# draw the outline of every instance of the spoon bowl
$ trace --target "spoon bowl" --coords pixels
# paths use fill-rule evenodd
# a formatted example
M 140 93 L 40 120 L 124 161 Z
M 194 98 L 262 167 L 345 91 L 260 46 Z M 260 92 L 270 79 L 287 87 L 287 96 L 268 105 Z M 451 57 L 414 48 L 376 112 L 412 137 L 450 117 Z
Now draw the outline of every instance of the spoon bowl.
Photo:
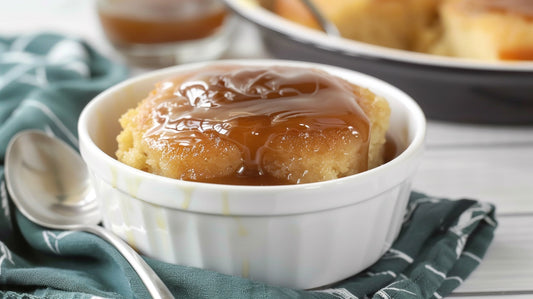
M 22 214 L 32 221 L 42 226 L 55 229 L 85 231 L 96 235 L 112 244 L 126 259 L 137 273 L 153 298 L 173 298 L 172 294 L 148 264 L 130 247 L 114 234 L 97 225 L 101 220 L 101 215 L 95 193 L 89 182 L 89 173 L 85 164 L 77 152 L 65 143 L 38 130 L 27 130 L 19 133 L 13 137 L 7 147 L 5 159 L 5 172 L 7 187 L 13 201 Z
M 6 177 L 11 178 L 8 182 L 10 193 L 20 211 L 28 218 L 39 225 L 59 229 L 74 229 L 80 225 L 97 225 L 101 220 L 101 215 L 94 191 L 90 186 L 88 172 L 86 166 L 78 156 L 77 152 L 64 142 L 59 142 L 38 130 L 30 130 L 18 134 L 10 142 L 6 156 Z

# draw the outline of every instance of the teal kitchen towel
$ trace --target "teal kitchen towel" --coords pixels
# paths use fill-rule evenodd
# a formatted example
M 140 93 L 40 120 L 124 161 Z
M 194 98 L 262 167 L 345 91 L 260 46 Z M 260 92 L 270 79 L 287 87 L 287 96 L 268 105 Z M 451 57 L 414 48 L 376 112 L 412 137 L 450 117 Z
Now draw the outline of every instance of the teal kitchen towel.
M 412 192 L 400 234 L 390 249 L 374 265 L 354 276 L 324 288 L 313 290 L 297 290 L 272 286 L 259 282 L 200 269 L 169 264 L 148 258 L 146 260 L 165 282 L 176 298 L 408 298 L 440 298 L 449 294 L 467 278 L 482 260 L 492 240 L 497 225 L 494 206 L 480 201 L 466 199 L 454 200 L 433 197 Z M 102 57 L 82 41 L 51 34 L 41 34 L 0 40 L 0 157 L 2 164 L 6 145 L 14 134 L 25 129 L 40 129 L 58 137 L 77 147 L 76 125 L 77 118 L 83 107 L 94 95 L 126 77 L 126 70 Z M 96 236 L 82 232 L 50 230 L 36 225 L 23 216 L 12 203 L 4 181 L 3 166 L 0 166 L 0 295 L 7 298 L 148 298 L 149 294 L 127 261 L 110 245 Z
M 77 137 L 76 126 L 79 114 L 88 101 L 103 90 L 125 79 L 127 75 L 127 68 L 111 62 L 82 41 L 54 34 L 37 34 L 35 35 L 26 35 L 13 38 L 0 38 L 0 158 L 4 156 L 7 144 L 11 137 L 21 130 L 33 128 L 48 131 L 60 137 L 72 145 L 77 147 Z

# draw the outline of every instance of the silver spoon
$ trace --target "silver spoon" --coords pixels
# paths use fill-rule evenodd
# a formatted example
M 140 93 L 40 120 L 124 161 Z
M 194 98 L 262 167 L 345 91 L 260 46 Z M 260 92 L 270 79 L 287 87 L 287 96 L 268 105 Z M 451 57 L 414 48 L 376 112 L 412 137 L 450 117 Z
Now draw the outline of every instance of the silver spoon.
M 327 34 L 331 36 L 341 37 L 341 35 L 338 29 L 335 24 L 328 20 L 323 14 L 314 4 L 311 0 L 301 0 L 301 1 L 310 11 L 315 19 L 326 33 Z
M 174 298 L 169 290 L 147 263 L 129 246 L 121 239 L 109 231 L 97 225 L 101 220 L 101 216 L 94 191 L 89 183 L 89 175 L 86 166 L 79 155 L 70 146 L 58 139 L 48 136 L 44 132 L 35 130 L 27 130 L 19 133 L 13 137 L 8 145 L 5 158 L 5 172 L 7 187 L 16 206 L 30 220 L 42 226 L 54 229 L 85 231 L 98 236 L 110 243 L 124 256 L 138 274 L 153 298 Z

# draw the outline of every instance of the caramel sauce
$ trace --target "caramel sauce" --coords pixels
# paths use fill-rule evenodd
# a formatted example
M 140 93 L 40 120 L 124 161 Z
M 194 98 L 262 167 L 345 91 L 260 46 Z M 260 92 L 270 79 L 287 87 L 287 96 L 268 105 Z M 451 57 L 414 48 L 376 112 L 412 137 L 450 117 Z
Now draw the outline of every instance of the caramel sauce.
M 504 49 L 499 51 L 498 56 L 499 54 L 499 59 L 504 60 L 533 60 L 533 48 L 521 48 L 519 49 Z
M 202 13 L 192 14 L 186 17 L 174 15 L 164 11 L 165 7 L 161 7 L 162 13 L 158 14 L 154 13 L 145 17 L 118 13 L 111 10 L 99 9 L 98 14 L 101 23 L 105 33 L 109 39 L 119 43 L 146 44 L 167 43 L 192 40 L 204 38 L 213 34 L 222 26 L 227 15 L 227 13 L 223 8 L 206 10 Z M 174 9 L 171 7 L 166 10 Z
M 210 183 L 232 185 L 251 185 L 249 186 L 258 185 L 286 185 L 288 184 L 286 180 L 274 177 L 266 173 L 259 176 L 251 176 L 235 175 L 209 179 L 211 180 L 204 181 Z M 384 146 L 384 151 L 383 156 L 384 158 L 383 163 L 387 163 L 399 155 L 401 151 L 397 143 L 394 139 L 389 136 L 387 136 L 386 142 Z
M 152 126 L 145 134 L 144 138 L 149 141 L 150 146 L 155 148 L 163 146 L 160 140 L 171 139 L 173 145 L 181 147 L 193 147 L 203 142 L 207 134 L 216 136 L 238 146 L 242 154 L 242 167 L 232 176 L 209 180 L 207 182 L 244 185 L 268 185 L 287 184 L 286 181 L 274 178 L 263 172 L 262 154 L 269 146 L 270 141 L 277 137 L 288 136 L 292 133 L 326 133 L 330 131 L 347 130 L 362 141 L 368 149 L 369 139 L 369 122 L 357 102 L 358 93 L 352 84 L 321 71 L 289 67 L 226 67 L 208 68 L 162 82 L 151 95 L 157 103 L 151 117 Z
M 388 135 L 387 134 L 385 143 L 383 156 L 384 158 L 384 163 L 391 161 L 393 159 L 401 153 L 400 147 L 399 146 L 395 139 Z

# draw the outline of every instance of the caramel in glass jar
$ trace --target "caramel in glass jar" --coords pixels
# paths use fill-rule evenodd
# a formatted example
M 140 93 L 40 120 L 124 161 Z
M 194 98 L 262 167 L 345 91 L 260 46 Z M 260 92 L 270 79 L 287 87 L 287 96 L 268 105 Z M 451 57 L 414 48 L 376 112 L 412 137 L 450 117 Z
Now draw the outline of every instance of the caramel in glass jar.
M 98 8 L 98 15 L 103 29 L 108 38 L 114 42 L 126 44 L 147 44 L 168 43 L 195 40 L 207 37 L 215 33 L 223 24 L 228 13 L 220 2 L 209 0 L 159 0 L 155 1 L 145 0 L 128 1 L 124 0 L 114 0 L 100 1 Z

